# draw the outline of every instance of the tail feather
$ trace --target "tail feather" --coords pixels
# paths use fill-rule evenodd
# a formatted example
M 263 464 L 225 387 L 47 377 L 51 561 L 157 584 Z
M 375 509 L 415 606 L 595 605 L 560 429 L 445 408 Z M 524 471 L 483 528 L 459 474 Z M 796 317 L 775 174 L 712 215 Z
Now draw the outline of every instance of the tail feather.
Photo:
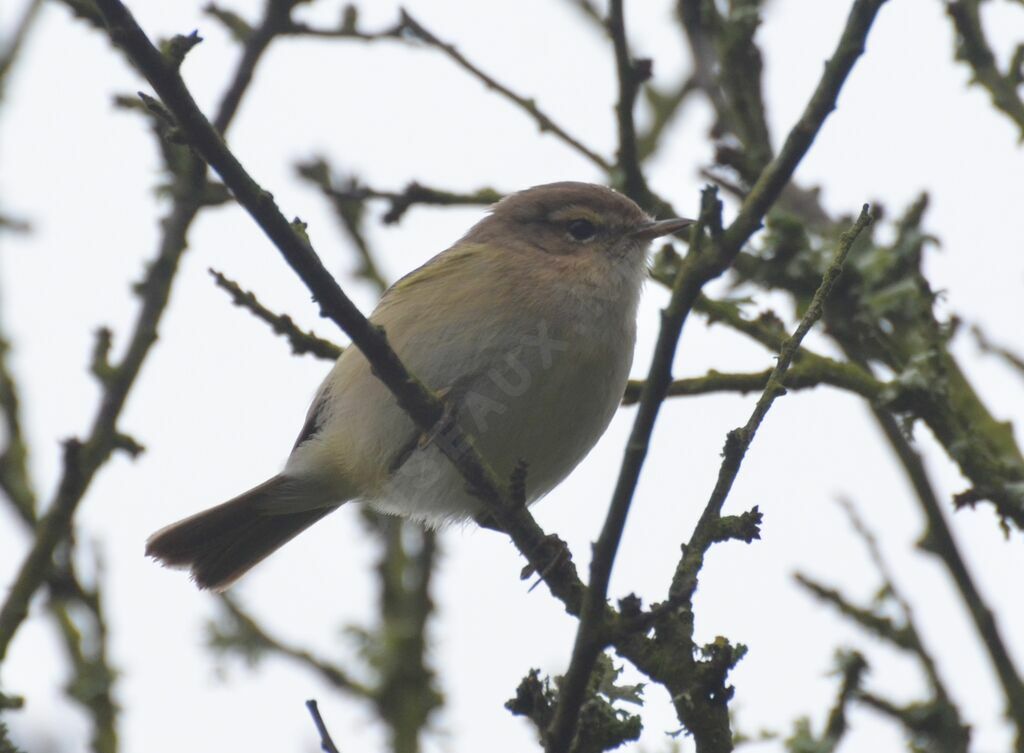
M 145 554 L 167 566 L 189 569 L 192 578 L 201 589 L 224 590 L 250 569 L 304 530 L 337 508 L 340 503 L 313 504 L 294 479 L 277 476 L 260 485 L 222 504 L 179 521 L 156 532 L 147 541 Z M 302 503 L 292 508 L 291 500 Z

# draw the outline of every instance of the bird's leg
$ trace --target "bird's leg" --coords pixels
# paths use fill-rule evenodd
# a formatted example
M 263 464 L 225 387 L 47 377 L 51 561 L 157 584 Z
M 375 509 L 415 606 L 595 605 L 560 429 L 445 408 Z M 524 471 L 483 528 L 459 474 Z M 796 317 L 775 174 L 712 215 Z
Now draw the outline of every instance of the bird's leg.
M 429 431 L 418 433 L 414 432 L 398 452 L 389 466 L 389 472 L 393 473 L 403 466 L 417 449 L 421 450 L 425 449 L 439 437 L 443 437 L 447 430 L 453 425 L 456 412 L 456 406 L 450 396 L 452 387 L 439 389 L 436 393 L 443 404 L 443 411 L 441 416 Z
M 456 415 L 456 401 L 449 398 L 453 390 L 453 387 L 446 387 L 435 392 L 443 405 L 442 415 L 430 430 L 420 435 L 416 445 L 420 449 L 425 449 L 440 435 L 444 434 L 454 423 Z
M 487 510 L 483 510 L 474 517 L 474 521 L 480 527 L 502 533 L 507 533 L 506 529 L 502 526 L 494 515 Z
M 567 559 L 571 559 L 571 554 L 567 544 L 555 534 L 549 534 L 540 541 L 534 551 L 542 549 L 552 550 L 549 557 L 544 558 L 549 560 L 539 573 L 531 564 L 524 565 L 520 577 L 523 581 L 535 574 L 539 575 L 538 580 L 528 589 L 531 591 L 552 572 Z

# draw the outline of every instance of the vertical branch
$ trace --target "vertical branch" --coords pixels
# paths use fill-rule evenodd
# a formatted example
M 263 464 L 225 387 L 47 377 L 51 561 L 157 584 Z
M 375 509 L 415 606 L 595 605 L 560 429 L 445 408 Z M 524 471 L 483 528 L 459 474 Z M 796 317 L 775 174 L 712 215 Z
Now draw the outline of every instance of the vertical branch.
M 433 611 L 430 589 L 437 551 L 436 532 L 417 529 L 414 524 L 393 517 L 374 514 L 385 546 L 378 568 L 381 582 L 381 621 L 379 636 L 381 654 L 377 669 L 380 675 L 373 697 L 378 712 L 389 728 L 393 753 L 416 753 L 420 748 L 420 738 L 432 711 L 441 704 L 441 696 L 433 685 L 433 673 L 425 663 L 427 622 Z
M 1024 685 L 1000 632 L 992 612 L 978 590 L 957 547 L 921 458 L 906 439 L 895 419 L 884 409 L 872 405 L 871 409 L 884 435 L 900 461 L 913 487 L 927 522 L 926 530 L 920 542 L 921 548 L 938 557 L 943 563 L 954 582 L 998 677 L 1007 705 L 1007 712 L 1016 730 L 1015 752 L 1024 752 Z
M 569 750 L 594 661 L 609 641 L 603 628 L 608 583 L 632 499 L 647 452 L 656 419 L 671 382 L 672 364 L 682 327 L 706 283 L 722 274 L 733 261 L 791 178 L 835 104 L 838 94 L 864 48 L 865 39 L 884 0 L 855 0 L 842 35 L 803 114 L 790 131 L 779 154 L 764 168 L 732 224 L 723 232 L 721 225 L 721 206 L 713 190 L 704 191 L 700 222 L 691 235 L 695 246 L 679 266 L 669 304 L 662 314 L 662 325 L 650 371 L 641 394 L 637 414 L 601 535 L 594 547 L 589 584 L 586 589 L 570 666 L 561 690 L 558 706 L 548 731 L 546 745 L 549 752 Z M 781 385 L 769 380 L 770 396 L 747 425 L 730 436 L 733 453 L 727 443 L 727 460 L 702 520 L 705 528 L 718 520 L 720 510 L 753 433 Z M 866 207 L 852 230 L 840 241 L 844 259 L 858 233 L 870 222 Z M 699 562 L 692 568 L 680 565 L 671 595 L 689 591 L 679 582 L 687 572 L 695 585 Z M 710 249 L 702 249 L 704 227 L 710 228 Z M 829 278 L 821 299 L 832 288 Z M 830 273 L 837 275 L 842 262 Z M 710 543 L 712 531 L 705 532 Z
M 651 60 L 632 60 L 625 27 L 623 0 L 611 0 L 607 25 L 613 43 L 619 89 L 619 95 L 615 108 L 618 127 L 618 150 L 616 167 L 621 173 L 624 192 L 641 206 L 648 207 L 652 198 L 641 169 L 634 117 L 635 105 L 640 86 L 651 75 Z
M 157 338 L 157 329 L 167 305 L 179 262 L 187 246 L 187 234 L 193 220 L 205 203 L 207 183 L 205 165 L 185 148 L 169 146 L 164 155 L 175 154 L 166 163 L 174 178 L 174 202 L 168 215 L 162 222 L 163 233 L 155 259 L 149 264 L 143 281 L 136 287 L 141 303 L 126 349 L 117 364 L 107 363 L 106 345 L 96 352 L 102 356 L 102 369 L 94 369 L 102 384 L 102 396 L 88 436 L 84 441 L 73 439 L 65 443 L 63 469 L 55 497 L 37 522 L 35 539 L 17 574 L 0 610 L 0 661 L 4 658 L 15 633 L 26 617 L 31 597 L 50 576 L 54 552 L 68 537 L 74 515 L 95 474 L 117 448 L 137 451 L 137 445 L 126 442 L 117 425 L 121 412 L 143 364 Z M 226 129 L 237 110 L 237 100 L 228 95 L 221 107 L 221 130 Z M 267 45 L 257 37 L 257 55 L 243 55 L 243 65 L 253 66 Z M 268 18 L 277 18 L 282 0 L 268 0 Z M 102 617 L 97 610 L 96 619 L 102 626 Z M 98 594 L 94 603 L 99 610 Z

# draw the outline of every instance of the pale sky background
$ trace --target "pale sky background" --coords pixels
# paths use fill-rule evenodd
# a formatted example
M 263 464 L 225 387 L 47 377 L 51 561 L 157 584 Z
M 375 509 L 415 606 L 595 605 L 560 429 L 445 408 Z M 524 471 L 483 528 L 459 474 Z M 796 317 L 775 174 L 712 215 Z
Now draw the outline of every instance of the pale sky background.
M 118 454 L 97 477 L 78 514 L 83 571 L 101 552 L 125 751 L 314 751 L 318 741 L 302 701 L 315 696 L 342 752 L 383 751 L 383 730 L 360 702 L 334 694 L 308 673 L 276 659 L 251 672 L 240 660 L 216 664 L 204 647 L 204 626 L 216 603 L 178 574 L 141 557 L 145 536 L 168 522 L 234 495 L 279 470 L 327 363 L 290 356 L 286 343 L 228 301 L 205 272 L 212 265 L 258 293 L 267 305 L 332 338 L 342 337 L 317 316 L 305 289 L 241 209 L 228 207 L 201 213 L 153 351 L 119 425 L 148 447 L 135 463 Z M 704 570 L 697 605 L 699 639 L 724 635 L 751 648 L 732 676 L 739 730 L 789 730 L 791 719 L 809 713 L 818 730 L 834 698 L 833 649 L 858 646 L 872 662 L 869 686 L 904 701 L 923 686 L 917 668 L 810 600 L 791 583 L 798 568 L 868 600 L 879 581 L 835 500 L 847 496 L 875 531 L 982 752 L 1008 749 L 994 675 L 942 566 L 911 546 L 923 529 L 919 511 L 860 399 L 824 388 L 788 395 L 771 411 L 742 469 L 726 511 L 760 506 L 765 515 L 762 542 L 716 546 Z M 111 325 L 120 347 L 138 306 L 130 291 L 157 240 L 159 158 L 144 120 L 111 107 L 111 96 L 147 88 L 100 36 L 57 7 L 47 7 L 10 84 L 0 123 L 0 193 L 4 210 L 33 222 L 31 236 L 4 235 L 0 263 L 0 315 L 11 340 L 41 497 L 49 500 L 60 468 L 59 439 L 87 431 L 99 393 L 86 368 L 96 326 Z M 943 308 L 1024 351 L 1022 174 L 1024 159 L 1015 130 L 953 59 L 952 31 L 940 0 L 892 0 L 882 10 L 863 57 L 797 177 L 803 185 L 820 184 L 829 210 L 853 214 L 865 200 L 881 200 L 894 216 L 924 188 L 933 196 L 925 226 L 943 242 L 928 253 L 926 268 Z M 364 311 L 373 307 L 374 291 L 351 278 L 355 258 L 321 197 L 294 178 L 293 163 L 318 153 L 381 188 L 399 188 L 412 179 L 455 189 L 516 189 L 553 180 L 600 180 L 591 166 L 436 52 L 400 45 L 282 40 L 268 54 L 228 138 L 237 155 L 289 215 L 301 215 L 320 254 Z M 576 624 L 542 586 L 531 593 L 518 577 L 522 561 L 507 539 L 468 527 L 444 533 L 431 656 L 447 701 L 427 740 L 429 752 L 535 750 L 533 729 L 502 707 L 531 666 L 556 675 L 566 669 Z M 425 25 L 516 91 L 530 96 L 571 132 L 606 155 L 615 150 L 611 45 L 561 2 L 407 2 L 406 7 Z M 746 420 L 756 395 L 675 399 L 663 408 L 614 574 L 610 594 L 662 598 L 679 552 L 713 485 L 725 432 Z M 351 653 L 338 626 L 370 619 L 374 603 L 372 557 L 355 510 L 343 509 L 279 552 L 232 592 L 275 633 L 342 661 Z M 848 1 L 774 0 L 758 36 L 766 55 L 765 90 L 776 145 L 802 109 L 840 32 Z M 25 711 L 7 716 L 16 739 L 32 750 L 84 748 L 89 724 L 60 691 L 66 670 L 54 633 L 38 611 L 18 635 L 3 669 L 3 689 L 28 697 Z M 988 506 L 955 515 L 954 532 L 1018 662 L 1024 668 L 1024 542 L 1018 532 L 1004 539 Z M 582 569 L 600 527 L 634 412 L 626 408 L 580 468 L 534 510 L 541 524 L 568 541 Z M 130 5 L 151 37 L 199 29 L 206 41 L 190 53 L 183 72 L 201 104 L 211 112 L 239 51 L 197 2 L 134 1 Z M 389 278 L 406 272 L 453 242 L 484 210 L 415 208 L 396 226 L 372 225 L 370 237 Z M 654 187 L 682 211 L 697 213 L 700 167 L 710 162 L 707 107 L 695 99 L 685 109 L 649 174 Z M 676 375 L 770 366 L 771 355 L 694 316 L 685 328 Z M 668 2 L 632 2 L 628 18 L 634 54 L 655 58 L 655 82 L 675 83 L 689 63 Z M 959 337 L 955 352 L 998 418 L 1021 420 L 1024 382 Z M 664 751 L 678 725 L 663 690 L 649 689 L 642 750 Z M 858 709 L 845 749 L 902 750 L 899 730 Z M 1002 55 L 1024 37 L 1024 12 L 1006 1 L 986 4 L 986 23 Z M 28 546 L 20 522 L 0 505 L 0 582 L 8 582 Z M 642 306 L 634 374 L 646 373 L 665 290 L 649 285 Z M 944 501 L 967 486 L 924 429 L 917 432 Z M 361 12 L 368 29 L 395 21 L 397 5 L 365 2 Z M 341 4 L 323 0 L 310 15 L 333 22 Z M 23 3 L 3 0 L 0 21 L 7 30 Z M 255 19 L 262 3 L 237 0 L 229 7 Z M 785 314 L 784 300 L 758 299 Z

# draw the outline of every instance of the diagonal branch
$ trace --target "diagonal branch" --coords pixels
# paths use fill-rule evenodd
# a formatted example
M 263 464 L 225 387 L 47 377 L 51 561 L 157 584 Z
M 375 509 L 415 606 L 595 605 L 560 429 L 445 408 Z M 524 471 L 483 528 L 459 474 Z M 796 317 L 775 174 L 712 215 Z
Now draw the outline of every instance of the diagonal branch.
M 975 583 L 954 539 L 922 459 L 905 437 L 896 419 L 888 412 L 878 406 L 871 406 L 871 410 L 890 445 L 902 464 L 914 489 L 926 520 L 926 530 L 919 544 L 922 549 L 935 555 L 942 561 L 954 582 L 992 664 L 1005 696 L 1009 715 L 1016 729 L 1015 751 L 1024 752 L 1024 685 L 993 615 Z
M 542 132 L 550 132 L 606 173 L 610 171 L 612 167 L 606 159 L 590 149 L 556 123 L 538 107 L 533 99 L 519 95 L 483 71 L 462 55 L 454 46 L 439 39 L 403 10 L 401 18 L 406 29 L 428 45 L 439 50 L 488 87 L 515 104 L 533 118 Z
M 969 65 L 974 74 L 974 81 L 984 87 L 989 93 L 993 104 L 1013 121 L 1020 131 L 1020 138 L 1024 141 L 1024 101 L 1018 91 L 1021 85 L 1021 64 L 1024 59 L 1024 45 L 1018 45 L 1009 69 L 1005 74 L 999 70 L 994 53 L 987 40 L 981 19 L 981 0 L 954 0 L 945 5 L 958 36 L 956 57 Z
M 720 205 L 713 190 L 705 190 L 698 230 L 693 230 L 694 248 L 679 266 L 669 304 L 662 314 L 662 326 L 605 523 L 595 547 L 571 661 L 548 736 L 548 750 L 563 751 L 572 743 L 592 666 L 607 642 L 603 626 L 610 575 L 660 407 L 671 382 L 671 368 L 682 327 L 706 283 L 722 274 L 731 264 L 747 240 L 759 228 L 765 214 L 784 189 L 834 105 L 844 82 L 864 49 L 865 39 L 884 0 L 855 0 L 835 50 L 801 118 L 795 123 L 778 155 L 764 168 L 729 229 L 721 230 Z M 720 477 L 720 508 L 735 476 L 726 469 Z M 697 231 L 709 227 L 711 248 L 702 250 L 702 236 Z M 865 209 L 861 217 L 864 226 L 870 221 Z M 781 385 L 769 381 L 770 389 L 781 389 Z
M 9 38 L 0 45 L 0 101 L 3 97 L 4 87 L 7 77 L 13 66 L 43 5 L 42 0 L 28 0 L 25 8 L 17 22 L 14 29 Z
M 444 412 L 442 402 L 406 369 L 388 343 L 385 334 L 366 319 L 326 270 L 305 235 L 301 222 L 288 223 L 269 193 L 263 189 L 249 175 L 199 109 L 175 68 L 153 45 L 120 0 L 97 0 L 97 5 L 105 18 L 112 38 L 126 51 L 160 96 L 187 141 L 220 176 L 226 186 L 259 225 L 314 296 L 323 315 L 331 319 L 347 333 L 373 366 L 373 371 L 395 396 L 398 403 L 423 433 L 433 434 L 439 447 L 461 473 L 487 510 L 514 542 L 521 553 L 544 578 L 554 594 L 572 610 L 578 608 L 584 590 L 571 559 L 565 556 L 564 545 L 555 537 L 547 537 L 524 506 L 516 504 L 492 470 L 485 465 L 470 440 L 455 422 L 447 422 L 437 430 Z
M 187 232 L 195 217 L 206 202 L 206 173 L 204 165 L 185 150 L 178 149 L 179 154 L 167 160 L 167 166 L 174 176 L 173 196 L 175 200 L 169 213 L 162 223 L 163 232 L 156 257 L 148 266 L 145 277 L 136 288 L 141 299 L 141 305 L 124 353 L 116 365 L 108 365 L 102 376 L 103 393 L 87 439 L 83 441 L 72 439 L 65 442 L 63 469 L 54 498 L 38 522 L 35 539 L 18 572 L 0 610 L 0 661 L 4 657 L 17 630 L 27 615 L 30 599 L 49 575 L 54 552 L 68 536 L 73 516 L 96 473 L 115 450 L 125 446 L 124 437 L 117 429 L 118 419 L 143 364 L 157 338 L 157 329 L 167 305 L 179 262 L 187 246 Z M 226 104 L 221 108 L 225 130 L 237 109 Z M 166 64 L 177 70 L 175 63 L 167 59 Z M 280 0 L 269 0 L 269 9 Z
M 316 656 L 303 648 L 292 645 L 271 635 L 243 610 L 235 600 L 226 594 L 219 594 L 219 600 L 231 621 L 230 625 L 211 625 L 208 641 L 212 648 L 222 651 L 237 650 L 256 658 L 261 652 L 268 652 L 286 657 L 313 672 L 334 688 L 360 698 L 368 699 L 373 697 L 373 690 L 349 675 L 336 665 Z
M 209 271 L 216 284 L 230 295 L 235 305 L 247 309 L 258 319 L 268 324 L 275 333 L 284 337 L 289 341 L 293 353 L 299 355 L 308 353 L 325 360 L 334 361 L 342 354 L 343 348 L 318 336 L 311 331 L 302 331 L 288 315 L 277 314 L 265 307 L 257 298 L 255 294 L 242 288 L 239 284 L 228 278 L 217 270 L 211 269 Z

